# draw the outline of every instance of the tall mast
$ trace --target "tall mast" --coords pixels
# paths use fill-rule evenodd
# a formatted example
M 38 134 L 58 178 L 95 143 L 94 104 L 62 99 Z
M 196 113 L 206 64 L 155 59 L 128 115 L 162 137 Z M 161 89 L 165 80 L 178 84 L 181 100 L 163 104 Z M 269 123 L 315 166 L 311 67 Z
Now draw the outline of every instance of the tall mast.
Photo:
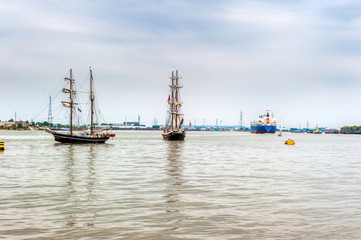
M 174 71 L 172 71 L 172 84 L 171 86 L 172 90 L 171 105 L 171 111 L 172 121 L 171 128 L 173 131 L 174 125 L 174 99 L 175 101 L 174 96 Z
M 91 109 L 91 118 L 90 133 L 92 136 L 93 132 L 93 123 L 94 107 L 94 100 L 95 96 L 94 98 L 93 87 L 93 81 L 92 70 L 90 66 L 90 93 Z
M 168 86 L 171 88 L 171 93 L 168 97 L 168 105 L 169 109 L 166 122 L 166 127 L 164 128 L 164 132 L 180 128 L 183 123 L 183 117 L 181 120 L 180 115 L 181 115 L 180 110 L 182 103 L 178 101 L 180 101 L 179 90 L 182 86 L 179 85 L 179 80 L 180 78 L 178 74 L 178 70 L 174 71 L 174 69 L 170 78 L 172 83 Z
M 69 90 L 70 98 L 70 135 L 74 134 L 73 133 L 73 124 L 72 126 L 73 119 L 72 121 L 73 117 L 73 99 L 72 94 L 73 96 L 72 82 L 73 84 L 72 68 L 70 68 L 70 92 Z
M 69 102 L 65 101 L 62 101 L 62 105 L 65 107 L 70 108 L 70 135 L 74 134 L 73 133 L 73 108 L 76 108 L 78 104 L 74 102 L 73 96 L 77 93 L 75 92 L 77 91 L 73 90 L 73 85 L 75 82 L 74 78 L 73 80 L 72 68 L 70 68 L 70 78 L 67 77 L 63 80 L 71 82 L 69 84 L 69 89 L 63 88 L 63 90 L 62 91 L 67 94 L 69 94 L 70 101 Z
M 176 81 L 175 85 L 176 83 L 175 90 L 175 100 L 176 102 L 175 109 L 176 107 L 175 111 L 175 115 L 176 113 L 175 118 L 176 118 L 175 121 L 175 127 L 178 128 L 178 117 L 179 119 L 178 111 L 178 107 L 179 109 L 178 104 L 178 70 L 176 70 L 176 75 L 175 79 Z

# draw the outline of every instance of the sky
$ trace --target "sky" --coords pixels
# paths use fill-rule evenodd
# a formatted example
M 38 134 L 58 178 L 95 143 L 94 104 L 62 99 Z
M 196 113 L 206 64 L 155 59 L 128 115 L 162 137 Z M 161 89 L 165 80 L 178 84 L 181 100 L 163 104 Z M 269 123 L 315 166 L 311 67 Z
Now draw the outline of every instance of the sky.
M 284 127 L 306 127 L 307 120 L 310 127 L 320 126 L 338 128 L 347 125 L 361 125 L 361 2 L 351 0 L 305 1 L 261 0 L 137 0 L 80 0 L 74 1 L 34 0 L 0 0 L 0 120 L 8 120 L 16 115 L 18 120 L 47 121 L 49 95 L 55 96 L 71 66 L 76 80 L 82 83 L 89 77 L 89 66 L 92 66 L 98 102 L 104 119 L 109 123 L 137 121 L 139 113 L 142 123 L 150 125 L 156 118 L 161 125 L 165 122 L 171 70 L 178 69 L 183 87 L 181 92 L 185 122 L 212 124 L 222 121 L 222 125 L 239 125 L 241 110 L 245 127 L 269 108 Z M 57 114 L 57 107 L 54 101 L 53 115 Z

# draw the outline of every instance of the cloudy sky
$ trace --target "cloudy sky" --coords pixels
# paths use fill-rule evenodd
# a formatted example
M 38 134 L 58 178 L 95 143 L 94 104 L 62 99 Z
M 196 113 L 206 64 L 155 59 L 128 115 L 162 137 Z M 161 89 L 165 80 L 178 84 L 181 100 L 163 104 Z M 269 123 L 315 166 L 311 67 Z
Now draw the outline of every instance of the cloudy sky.
M 361 2 L 349 0 L 308 1 L 236 0 L 213 1 L 209 0 L 96 0 L 60 1 L 50 0 L 36 1 L 0 0 L 0 99 L 1 103 L 0 120 L 9 120 L 17 111 L 17 119 L 29 120 L 36 117 L 38 121 L 47 119 L 48 109 L 39 114 L 47 102 L 49 95 L 56 95 L 57 88 L 72 66 L 76 80 L 82 83 L 88 76 L 89 65 L 93 67 L 96 91 L 103 116 L 109 122 L 136 121 L 139 113 L 144 124 L 151 124 L 156 117 L 162 124 L 166 117 L 169 77 L 173 69 L 179 69 L 184 87 L 181 91 L 186 122 L 196 119 L 197 123 L 215 124 L 217 118 L 223 124 L 239 124 L 239 111 L 243 111 L 245 125 L 254 120 L 268 108 L 274 112 L 274 116 L 287 127 L 305 127 L 307 120 L 313 126 L 339 127 L 345 125 L 361 125 Z

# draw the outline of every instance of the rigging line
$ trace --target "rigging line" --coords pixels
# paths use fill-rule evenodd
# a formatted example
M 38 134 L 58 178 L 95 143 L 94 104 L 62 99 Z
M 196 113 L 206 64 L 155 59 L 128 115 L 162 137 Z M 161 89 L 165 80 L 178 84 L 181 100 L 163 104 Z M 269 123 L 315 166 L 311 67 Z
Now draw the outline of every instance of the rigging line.
M 34 119 L 38 119 L 36 118 L 41 114 L 42 114 L 45 109 L 45 108 L 49 106 L 47 103 L 48 103 L 47 99 L 44 103 L 42 108 L 41 109 L 36 116 L 32 118 Z M 59 81 L 58 85 L 57 86 L 52 92 L 50 95 L 51 96 L 53 95 L 56 90 L 56 88 L 57 90 L 59 86 L 62 81 Z M 57 98 L 61 91 L 60 90 L 54 98 L 53 97 L 51 103 Z
M 85 77 L 81 86 L 80 85 L 80 90 L 83 90 L 83 88 L 86 94 L 87 93 L 90 91 L 86 88 L 84 89 L 83 86 L 84 86 L 86 81 L 89 80 L 90 74 L 89 72 L 86 77 Z
M 59 81 L 57 85 L 51 93 L 50 95 L 53 95 L 55 91 L 58 91 L 56 90 L 60 88 L 59 87 L 63 81 L 63 79 Z
M 75 95 L 75 99 L 78 103 L 79 104 L 77 108 L 74 109 L 75 111 L 78 123 L 78 125 L 85 124 L 85 122 L 82 112 L 83 111 L 82 106 L 81 108 L 82 103 L 80 103 L 80 99 L 78 95 Z M 78 112 L 80 109 L 80 113 Z
M 98 98 L 95 98 L 95 100 L 96 106 L 103 121 L 103 122 L 107 124 L 107 122 L 106 122 L 102 113 L 100 110 L 101 108 L 100 109 Z M 96 91 L 94 90 L 95 97 L 96 96 L 98 96 Z
M 45 102 L 45 106 L 39 111 L 37 115 L 34 115 L 36 116 L 32 118 L 35 120 L 39 117 L 39 115 L 43 113 L 48 106 L 49 108 L 49 104 L 46 104 Z M 55 98 L 60 94 L 58 93 Z M 53 101 L 54 100 L 50 101 L 53 102 Z
M 54 98 L 52 98 L 52 102 L 60 95 L 61 91 L 60 90 Z
M 105 124 L 107 124 L 108 125 L 104 118 L 104 117 L 100 111 L 99 109 L 99 114 L 98 119 L 99 117 L 98 121 L 101 125 L 101 121 Z
M 102 114 L 100 110 L 99 104 L 97 100 L 96 98 L 96 102 L 95 100 L 97 108 L 99 111 L 100 116 L 102 121 L 108 125 L 108 124 L 105 120 L 103 115 Z
M 36 120 L 39 115 L 44 111 L 48 104 L 45 102 L 49 102 L 47 101 L 49 100 L 45 101 L 43 105 L 44 105 L 38 113 L 39 114 L 36 114 L 33 118 L 33 120 Z
M 88 102 L 84 103 L 80 103 L 83 105 L 84 105 L 85 110 L 83 110 L 85 114 L 82 115 L 83 120 L 85 124 L 86 126 L 88 121 L 89 122 L 90 122 L 90 118 L 89 116 L 90 110 L 87 109 L 87 107 L 91 104 Z M 79 93 L 89 93 L 89 90 L 85 88 L 84 87 L 84 86 L 88 79 L 89 81 L 90 73 L 88 73 L 79 89 L 80 89 Z M 89 117 L 86 117 L 86 121 L 85 122 L 84 115 Z
M 78 113 L 77 116 L 78 114 L 78 119 L 81 119 L 78 121 L 81 121 L 83 125 L 86 125 L 86 123 L 84 119 L 84 117 L 82 113 Z
M 43 105 L 43 106 L 40 111 L 39 111 L 37 115 L 36 114 L 34 118 L 33 116 L 33 119 L 37 119 L 37 117 L 41 114 L 42 114 L 45 109 L 45 108 L 49 106 L 48 101 L 49 100 L 46 100 Z M 59 93 L 54 97 L 56 98 L 59 94 L 61 92 L 57 92 Z M 53 101 L 55 99 L 52 99 L 52 103 Z
M 85 108 L 84 113 L 86 126 L 88 126 L 88 124 L 90 121 L 90 110 L 87 108 Z
M 62 110 L 62 106 L 60 105 L 56 109 L 54 109 L 55 111 L 54 112 L 57 112 L 57 114 L 54 115 L 54 118 L 58 117 L 59 115 L 58 115 L 60 111 Z M 57 111 L 58 111 L 58 112 Z

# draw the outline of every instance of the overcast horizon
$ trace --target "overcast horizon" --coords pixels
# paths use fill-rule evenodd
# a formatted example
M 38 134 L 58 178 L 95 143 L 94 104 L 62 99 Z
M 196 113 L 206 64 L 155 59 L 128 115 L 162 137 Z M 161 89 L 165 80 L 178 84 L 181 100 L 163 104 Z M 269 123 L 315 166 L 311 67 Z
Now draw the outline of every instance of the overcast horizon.
M 243 125 L 247 126 L 269 108 L 280 123 L 287 127 L 305 127 L 308 120 L 310 128 L 314 126 L 336 128 L 348 125 L 361 125 L 361 112 L 357 107 L 360 102 L 361 80 L 361 2 L 357 1 L 240 1 L 233 0 L 217 1 L 166 0 L 114 1 L 83 0 L 75 1 L 8 1 L 0 0 L 0 53 L 1 103 L 0 120 L 5 121 L 17 115 L 17 120 L 30 120 L 36 117 L 72 66 L 75 78 L 82 83 L 88 77 L 90 65 L 93 70 L 96 91 L 102 114 L 107 123 L 118 123 L 127 121 L 137 121 L 139 113 L 142 123 L 150 125 L 155 118 L 163 125 L 166 117 L 169 79 L 172 69 L 178 69 L 183 87 L 181 92 L 186 123 L 199 124 L 215 125 L 216 119 L 224 125 L 237 125 L 243 112 Z M 45 109 L 34 121 L 47 121 L 48 109 Z

